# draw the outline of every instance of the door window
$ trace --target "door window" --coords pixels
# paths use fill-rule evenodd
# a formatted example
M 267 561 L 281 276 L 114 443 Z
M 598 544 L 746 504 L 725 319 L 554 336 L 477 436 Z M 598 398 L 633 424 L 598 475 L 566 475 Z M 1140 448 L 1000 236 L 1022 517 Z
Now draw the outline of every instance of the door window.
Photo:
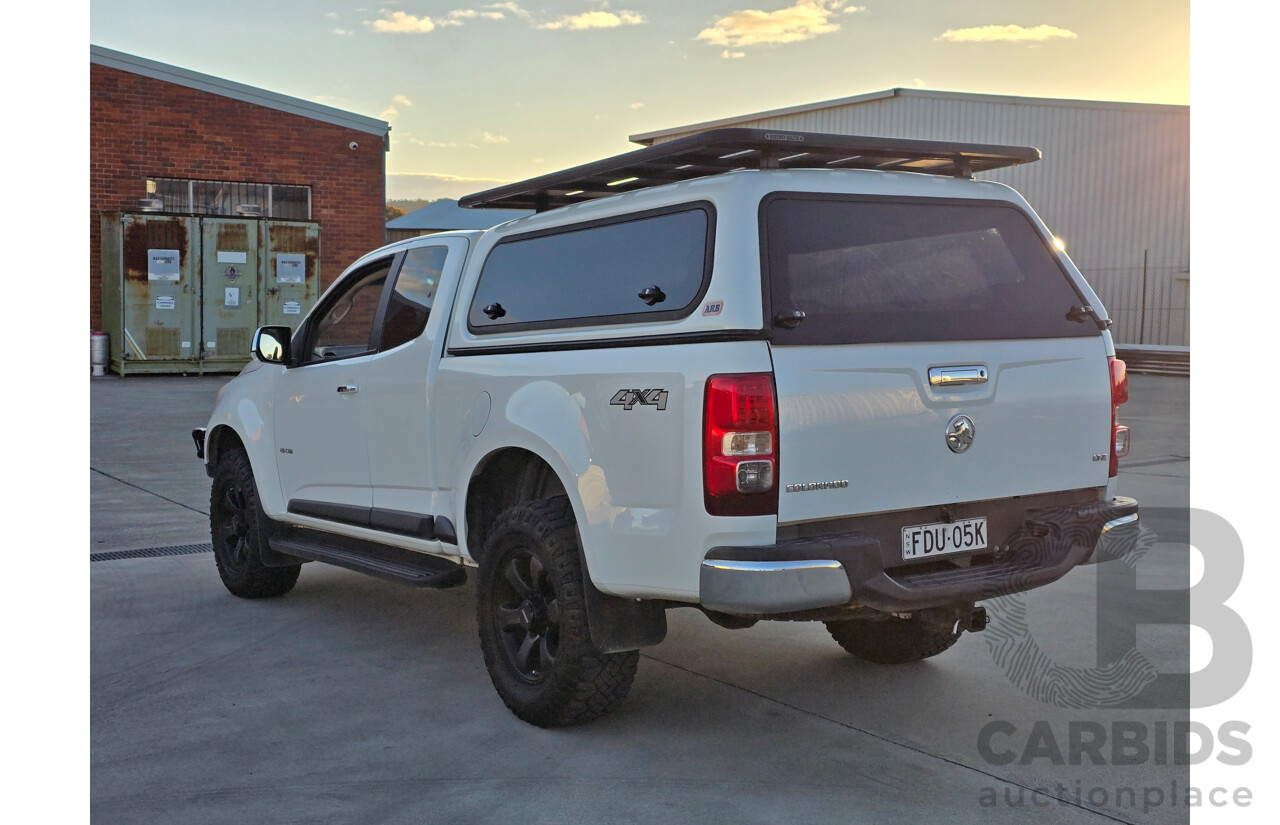
M 372 265 L 348 279 L 349 286 L 331 298 L 317 317 L 306 357 L 306 364 L 363 354 L 372 351 L 372 336 L 380 299 L 393 260 L 389 258 Z
M 425 327 L 444 266 L 448 251 L 445 246 L 429 246 L 409 249 L 405 254 L 386 310 L 380 348 L 385 351 L 415 339 L 422 333 Z

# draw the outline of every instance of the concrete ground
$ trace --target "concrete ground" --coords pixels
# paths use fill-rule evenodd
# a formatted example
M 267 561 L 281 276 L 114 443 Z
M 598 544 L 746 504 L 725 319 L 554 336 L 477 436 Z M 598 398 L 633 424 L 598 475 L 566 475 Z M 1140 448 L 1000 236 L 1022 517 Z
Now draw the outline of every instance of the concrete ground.
M 965 635 L 952 650 L 924 663 L 881 667 L 858 661 L 838 648 L 818 623 L 762 623 L 748 630 L 723 631 L 693 610 L 670 610 L 668 640 L 645 651 L 631 696 L 615 715 L 584 727 L 549 732 L 520 723 L 506 710 L 489 683 L 477 645 L 472 584 L 445 591 L 418 591 L 317 564 L 306 565 L 296 590 L 278 600 L 242 601 L 223 591 L 209 553 L 91 563 L 91 808 L 95 821 L 141 823 L 696 822 L 700 823 L 1061 822 L 1187 822 L 1186 800 L 1168 801 L 1186 792 L 1188 768 L 1164 766 L 1161 727 L 1186 718 L 1185 678 L 1162 681 L 1152 696 L 1169 709 L 1060 707 L 1017 686 L 1018 668 L 998 665 L 990 649 L 993 633 Z M 208 480 L 194 454 L 189 429 L 203 425 L 223 378 L 109 377 L 92 381 L 91 553 L 207 543 Z M 1186 538 L 1176 509 L 1187 505 L 1189 480 L 1188 380 L 1134 375 L 1122 418 L 1134 431 L 1132 456 L 1122 465 L 1120 489 L 1151 508 L 1153 526 L 1167 539 Z M 1102 646 L 1124 636 L 1126 599 L 1106 597 L 1117 580 L 1098 573 L 1116 564 L 1077 569 L 1065 579 L 992 610 L 996 623 L 1026 617 L 1027 634 L 1060 669 L 1093 669 Z M 1186 628 L 1139 627 L 1136 650 L 1162 671 L 1187 670 Z M 1186 583 L 1186 545 L 1160 543 L 1137 566 L 1140 588 Z M 1101 750 L 1102 765 L 1068 746 L 1073 731 L 1116 731 L 1142 729 L 1149 752 Z

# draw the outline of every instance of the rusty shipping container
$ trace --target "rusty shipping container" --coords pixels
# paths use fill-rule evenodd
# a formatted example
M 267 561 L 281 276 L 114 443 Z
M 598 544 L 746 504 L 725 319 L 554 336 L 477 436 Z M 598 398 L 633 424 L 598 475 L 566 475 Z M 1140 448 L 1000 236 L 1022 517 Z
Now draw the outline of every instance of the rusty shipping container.
M 295 328 L 319 295 L 320 227 L 316 223 L 239 217 L 185 216 L 151 213 L 108 213 L 103 215 L 103 324 L 110 338 L 110 368 L 118 374 L 235 372 L 248 362 L 253 333 L 259 325 L 280 324 Z

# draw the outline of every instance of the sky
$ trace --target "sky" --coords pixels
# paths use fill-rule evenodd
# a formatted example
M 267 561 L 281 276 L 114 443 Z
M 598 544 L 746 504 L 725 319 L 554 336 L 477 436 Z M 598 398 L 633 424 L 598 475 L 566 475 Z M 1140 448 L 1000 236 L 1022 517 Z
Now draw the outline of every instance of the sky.
M 1018 95 L 1187 104 L 1190 97 L 1190 5 L 1164 0 L 1045 2 L 1041 0 L 601 0 L 385 0 L 362 5 L 358 0 L 223 0 L 219 2 L 97 0 L 88 7 L 91 43 L 385 120 L 392 125 L 388 170 L 388 198 L 453 197 L 634 149 L 628 135 L 897 87 Z

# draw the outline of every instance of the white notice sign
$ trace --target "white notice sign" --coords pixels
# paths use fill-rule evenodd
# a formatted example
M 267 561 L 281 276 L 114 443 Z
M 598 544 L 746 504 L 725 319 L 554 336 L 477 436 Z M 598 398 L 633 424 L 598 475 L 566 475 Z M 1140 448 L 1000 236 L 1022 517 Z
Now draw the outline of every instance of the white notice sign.
M 217 250 L 217 263 L 236 264 L 247 264 L 247 252 L 241 251 L 233 251 Z
M 290 315 L 297 314 L 301 314 L 301 303 L 297 301 L 285 301 L 283 304 L 283 314 Z
M 155 308 L 158 310 L 172 310 L 176 308 L 175 296 L 157 296 L 155 300 Z
M 169 249 L 149 249 L 148 254 L 148 281 L 163 281 L 176 282 L 180 280 L 180 251 Z
M 276 253 L 276 275 L 278 283 L 290 283 L 303 284 L 305 279 L 306 259 L 305 254 L 287 253 Z

